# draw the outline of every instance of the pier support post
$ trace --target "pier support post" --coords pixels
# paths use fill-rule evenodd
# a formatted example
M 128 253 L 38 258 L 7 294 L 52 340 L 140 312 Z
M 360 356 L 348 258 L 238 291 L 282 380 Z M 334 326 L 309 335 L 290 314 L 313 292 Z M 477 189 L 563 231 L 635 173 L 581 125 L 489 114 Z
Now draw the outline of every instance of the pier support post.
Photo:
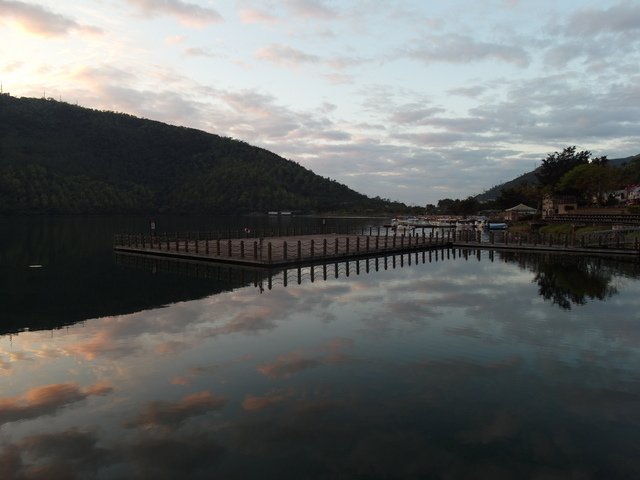
M 346 237 L 346 252 L 348 255 L 350 248 L 350 241 L 349 237 Z
M 323 240 L 323 256 L 326 257 L 327 255 L 327 240 L 325 237 Z
M 310 242 L 310 257 L 313 258 L 314 258 L 314 255 L 315 243 L 313 239 L 311 239 Z
M 268 246 L 267 244 L 268 249 L 267 253 L 268 263 L 271 264 L 272 260 L 272 246 L 271 242 L 268 242 Z
M 253 244 L 253 256 L 254 260 L 257 260 L 258 258 L 258 245 L 257 241 L 254 241 Z
M 245 257 L 245 249 L 244 240 L 241 240 L 240 245 L 240 256 L 243 260 Z
M 220 256 L 221 252 L 220 245 L 220 238 L 216 239 L 216 255 L 219 256 Z

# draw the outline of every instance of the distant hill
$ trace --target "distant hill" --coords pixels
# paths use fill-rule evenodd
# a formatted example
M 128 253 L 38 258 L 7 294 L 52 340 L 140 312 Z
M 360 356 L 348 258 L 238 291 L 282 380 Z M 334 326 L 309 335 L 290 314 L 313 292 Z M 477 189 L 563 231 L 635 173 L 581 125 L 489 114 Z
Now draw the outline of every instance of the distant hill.
M 535 174 L 538 170 L 539 167 L 532 171 L 522 174 L 514 179 L 493 187 L 475 197 L 480 202 L 494 200 L 499 196 L 501 191 L 505 188 L 513 188 L 518 186 L 523 183 L 535 185 L 539 183 Z M 621 166 L 640 156 L 640 153 L 638 155 L 614 159 L 609 159 L 610 164 L 613 166 Z
M 3 93 L 0 97 L 0 213 L 109 213 L 142 212 L 235 213 L 264 212 L 269 210 L 326 211 L 381 211 L 398 209 L 405 205 L 367 197 L 335 181 L 320 176 L 294 162 L 244 142 L 188 128 L 173 126 L 120 113 L 98 111 L 48 99 L 17 98 Z

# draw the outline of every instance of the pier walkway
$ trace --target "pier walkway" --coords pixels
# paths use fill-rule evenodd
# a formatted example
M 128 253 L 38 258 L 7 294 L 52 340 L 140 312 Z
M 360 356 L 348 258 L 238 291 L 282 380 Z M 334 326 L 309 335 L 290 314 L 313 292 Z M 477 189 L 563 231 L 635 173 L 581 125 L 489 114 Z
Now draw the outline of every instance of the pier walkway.
M 175 234 L 155 236 L 145 235 L 115 235 L 113 247 L 115 251 L 187 259 L 207 260 L 222 263 L 230 263 L 239 265 L 267 267 L 293 265 L 343 259 L 371 256 L 383 253 L 394 253 L 444 248 L 451 246 L 453 237 L 450 233 L 435 232 L 435 233 L 410 236 L 398 235 L 316 234 L 258 238 L 226 239 L 214 238 L 189 238 L 185 235 Z
M 411 235 L 377 235 L 373 229 L 371 235 L 326 233 L 246 238 L 222 238 L 209 234 L 178 233 L 155 235 L 129 234 L 114 235 L 113 251 L 187 260 L 197 260 L 264 268 L 315 264 L 336 260 L 347 260 L 396 253 L 451 248 L 449 247 L 500 250 L 518 250 L 562 252 L 592 255 L 620 255 L 640 257 L 640 235 L 637 230 L 627 229 L 619 231 L 594 232 L 584 235 L 548 235 L 536 233 L 482 232 L 474 230 L 444 231 L 434 229 L 428 234 L 415 232 Z

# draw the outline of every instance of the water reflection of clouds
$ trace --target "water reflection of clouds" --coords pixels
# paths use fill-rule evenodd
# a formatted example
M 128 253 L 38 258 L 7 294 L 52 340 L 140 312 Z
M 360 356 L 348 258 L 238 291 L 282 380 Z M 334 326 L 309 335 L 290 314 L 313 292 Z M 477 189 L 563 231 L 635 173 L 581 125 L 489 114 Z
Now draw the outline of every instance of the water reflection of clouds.
M 14 397 L 0 397 L 0 426 L 10 422 L 33 419 L 38 417 L 56 414 L 59 410 L 84 400 L 91 396 L 103 396 L 112 392 L 114 388 L 105 383 L 100 383 L 84 388 L 72 383 L 61 383 L 35 387 L 29 390 L 22 395 Z
M 286 379 L 306 370 L 316 368 L 323 365 L 336 365 L 349 363 L 356 360 L 346 352 L 353 348 L 353 340 L 346 338 L 333 338 L 323 346 L 316 349 L 311 349 L 304 351 L 295 351 L 280 355 L 273 362 L 261 364 L 257 367 L 258 371 L 264 375 L 273 379 Z
M 637 434 L 627 438 L 606 434 L 605 423 L 640 425 L 638 379 L 640 334 L 627 306 L 637 303 L 638 283 L 624 286 L 614 302 L 594 303 L 568 313 L 536 300 L 536 285 L 516 265 L 500 262 L 479 264 L 459 260 L 283 288 L 262 294 L 252 287 L 138 314 L 98 319 L 50 339 L 44 334 L 26 333 L 14 337 L 13 361 L 64 378 L 63 361 L 83 359 L 75 368 L 100 370 L 111 383 L 84 387 L 61 381 L 57 387 L 34 387 L 0 401 L 0 418 L 39 421 L 68 407 L 83 409 L 87 398 L 116 392 L 125 400 L 110 413 L 112 420 L 94 419 L 87 426 L 65 417 L 69 427 L 48 434 L 19 436 L 19 431 L 7 431 L 0 459 L 1 478 L 35 477 L 34 464 L 51 478 L 132 477 L 177 478 L 188 472 L 203 478 L 239 478 L 282 473 L 274 465 L 287 461 L 289 478 L 303 478 L 312 464 L 318 477 L 434 477 L 471 478 L 489 474 L 492 478 L 536 477 L 599 477 L 591 462 L 602 442 L 627 463 L 609 457 L 600 460 L 612 479 L 640 472 L 630 461 Z M 26 368 L 11 369 L 16 384 L 33 385 Z M 598 441 L 583 436 L 586 421 Z M 443 347 L 436 352 L 429 348 L 436 336 Z M 393 337 L 405 337 L 406 343 L 393 343 Z M 8 364 L 9 353 L 0 356 Z
M 154 427 L 162 427 L 170 429 L 175 429 L 184 422 L 193 417 L 203 415 L 223 408 L 228 402 L 227 398 L 213 394 L 207 391 L 203 391 L 189 395 L 176 402 L 154 401 L 147 403 L 136 416 L 126 420 L 123 424 L 125 428 L 132 428 L 141 427 L 145 428 Z

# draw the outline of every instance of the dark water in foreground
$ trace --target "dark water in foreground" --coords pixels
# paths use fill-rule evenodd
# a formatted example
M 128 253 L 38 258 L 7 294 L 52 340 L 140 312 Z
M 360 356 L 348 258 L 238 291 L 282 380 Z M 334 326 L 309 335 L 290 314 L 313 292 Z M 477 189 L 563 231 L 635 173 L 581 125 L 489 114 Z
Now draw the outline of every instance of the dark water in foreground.
M 262 273 L 116 257 L 110 251 L 110 237 L 115 231 L 145 229 L 145 219 L 106 217 L 90 219 L 1 219 L 0 282 L 0 478 L 117 478 L 296 478 L 514 478 L 640 478 L 640 264 L 627 260 L 588 259 L 573 256 L 461 251 L 406 255 L 285 271 Z M 166 219 L 192 229 L 188 219 Z

